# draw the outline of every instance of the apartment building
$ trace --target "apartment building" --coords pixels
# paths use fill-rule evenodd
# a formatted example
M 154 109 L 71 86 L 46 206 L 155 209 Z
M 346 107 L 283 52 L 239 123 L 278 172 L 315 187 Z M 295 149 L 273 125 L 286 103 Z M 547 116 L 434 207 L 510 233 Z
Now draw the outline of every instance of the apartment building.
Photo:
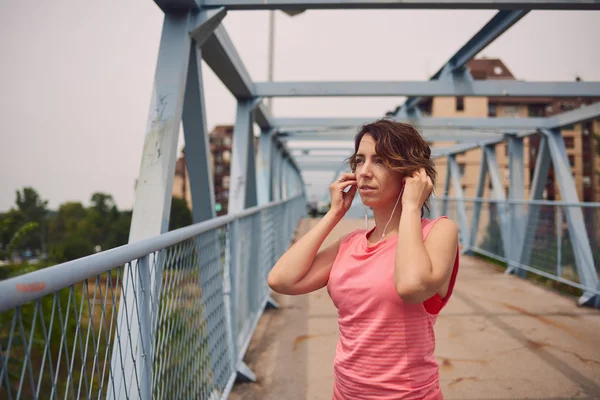
M 215 195 L 215 209 L 217 216 L 226 215 L 228 210 L 230 177 L 231 153 L 232 148 L 233 126 L 229 125 L 217 125 L 209 135 L 210 150 L 211 158 L 210 163 L 213 174 L 213 179 Z M 186 164 L 185 151 L 185 147 L 176 163 L 175 175 L 172 193 L 175 197 L 186 199 L 189 208 L 192 209 L 189 177 Z
M 600 99 L 563 98 L 465 97 L 435 97 L 426 99 L 418 105 L 424 115 L 439 117 L 541 117 L 550 116 L 600 101 Z M 600 133 L 600 119 L 564 127 L 562 133 L 577 189 L 579 199 L 583 201 L 600 201 L 600 157 L 597 140 Z M 475 149 L 456 157 L 462 175 L 461 185 L 467 198 L 475 195 L 481 156 L 481 149 Z M 471 60 L 468 65 L 474 80 L 499 79 L 515 79 L 514 75 L 501 60 L 483 58 Z M 529 190 L 535 167 L 536 157 L 540 141 L 539 134 L 524 139 L 524 166 L 525 196 L 529 196 Z M 496 154 L 504 185 L 508 187 L 509 174 L 508 167 L 508 144 L 502 143 L 496 146 Z M 561 195 L 551 167 L 543 197 L 548 200 L 561 200 Z M 437 193 L 442 194 L 446 169 L 446 159 L 436 162 L 439 177 L 436 189 Z M 434 142 L 433 147 L 453 146 L 457 142 Z M 488 178 L 485 196 L 488 196 L 491 185 Z M 454 195 L 451 187 L 448 195 Z

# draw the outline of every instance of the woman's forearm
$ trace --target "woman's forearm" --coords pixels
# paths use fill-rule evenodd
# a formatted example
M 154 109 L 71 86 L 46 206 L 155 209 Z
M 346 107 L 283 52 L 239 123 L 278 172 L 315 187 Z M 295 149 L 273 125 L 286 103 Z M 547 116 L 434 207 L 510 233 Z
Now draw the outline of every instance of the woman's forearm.
M 412 296 L 417 295 L 426 291 L 428 282 L 432 274 L 432 264 L 423 242 L 422 236 L 421 215 L 421 210 L 415 207 L 403 208 L 398 230 L 398 243 L 396 248 L 395 267 L 394 277 L 396 290 L 401 297 L 406 300 L 410 300 Z
M 324 241 L 343 216 L 338 215 L 330 210 L 322 219 L 283 254 L 274 266 L 269 274 L 268 279 L 269 284 L 272 288 L 283 287 L 289 287 L 299 282 L 309 271 L 315 260 L 317 254 Z

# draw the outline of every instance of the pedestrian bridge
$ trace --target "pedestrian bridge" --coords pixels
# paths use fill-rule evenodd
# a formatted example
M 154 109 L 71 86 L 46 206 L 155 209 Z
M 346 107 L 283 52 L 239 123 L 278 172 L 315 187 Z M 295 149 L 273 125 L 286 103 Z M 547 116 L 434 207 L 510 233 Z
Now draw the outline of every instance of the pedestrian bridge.
M 599 123 L 600 102 L 547 117 L 444 118 L 427 116 L 419 107 L 425 97 L 556 97 L 600 99 L 600 82 L 475 81 L 465 64 L 533 9 L 600 11 L 600 2 L 593 0 L 465 0 L 458 2 L 442 0 L 297 1 L 283 0 L 154 0 L 165 13 L 148 125 L 136 189 L 129 244 L 0 282 L 0 399 L 64 398 L 155 399 L 325 399 L 331 396 L 332 363 L 337 331 L 336 314 L 324 291 L 294 298 L 272 295 L 265 281 L 269 270 L 294 239 L 315 223 L 307 218 L 307 171 L 320 171 L 328 181 L 344 168 L 356 127 L 380 116 L 345 118 L 274 118 L 262 98 L 300 96 L 407 96 L 406 102 L 386 116 L 413 124 L 430 141 L 452 144 L 434 149 L 444 188 L 433 197 L 430 217 L 447 214 L 460 228 L 461 266 L 454 297 L 439 319 L 437 352 L 444 390 L 448 399 L 600 399 L 600 283 L 600 203 L 580 202 L 561 131 L 564 126 Z M 228 12 L 251 9 L 280 10 L 293 14 L 302 10 L 348 8 L 411 9 L 498 9 L 498 13 L 426 82 L 253 82 L 221 22 Z M 233 140 L 228 215 L 216 218 L 201 62 L 207 63 L 238 101 Z M 194 225 L 167 233 L 180 124 L 184 132 Z M 457 157 L 476 148 L 481 156 L 475 197 L 465 197 Z M 540 141 L 531 178 L 526 180 L 524 169 L 524 138 L 535 135 Z M 503 176 L 496 155 L 496 144 L 508 143 L 508 176 Z M 549 175 L 559 189 L 561 201 L 543 200 Z M 351 213 L 327 240 L 357 227 Z M 327 146 L 309 145 L 307 141 L 327 140 Z M 253 124 L 261 129 L 255 138 Z

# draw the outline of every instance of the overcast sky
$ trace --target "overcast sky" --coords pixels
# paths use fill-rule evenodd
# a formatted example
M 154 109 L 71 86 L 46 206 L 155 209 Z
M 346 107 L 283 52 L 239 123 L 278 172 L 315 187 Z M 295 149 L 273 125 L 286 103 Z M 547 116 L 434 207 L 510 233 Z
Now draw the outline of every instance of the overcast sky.
M 162 22 L 162 13 L 152 0 L 66 0 L 38 1 L 34 5 L 16 1 L 0 0 L 0 117 L 2 121 L 0 152 L 0 210 L 6 210 L 14 204 L 16 189 L 32 185 L 54 209 L 67 200 L 87 203 L 93 191 L 112 193 L 120 209 L 132 207 L 134 182 L 138 173 Z M 310 11 L 292 18 L 278 13 L 276 31 L 275 80 L 426 80 L 467 40 L 494 15 L 495 11 Z M 588 81 L 600 81 L 600 47 L 591 43 L 600 37 L 600 12 L 533 11 L 483 52 L 486 57 L 500 57 L 518 79 L 571 81 L 577 75 Z M 268 12 L 228 12 L 224 24 L 254 81 L 265 81 L 267 76 Z M 279 100 L 274 103 L 274 115 L 281 116 L 380 116 L 400 103 L 402 98 L 352 99 L 318 99 Z M 208 126 L 234 123 L 235 100 L 206 65 L 204 71 Z

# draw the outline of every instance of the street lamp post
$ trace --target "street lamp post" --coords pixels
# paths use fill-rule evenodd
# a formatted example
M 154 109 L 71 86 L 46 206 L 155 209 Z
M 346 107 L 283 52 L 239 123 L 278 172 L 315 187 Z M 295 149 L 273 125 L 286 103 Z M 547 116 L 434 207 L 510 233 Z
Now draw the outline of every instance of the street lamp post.
M 269 26 L 268 49 L 268 75 L 267 79 L 269 83 L 273 81 L 274 59 L 275 30 L 275 10 L 271 10 L 269 13 Z M 302 13 L 307 10 L 288 10 L 283 12 L 291 17 L 295 16 Z M 272 116 L 272 98 L 266 98 L 268 111 Z

